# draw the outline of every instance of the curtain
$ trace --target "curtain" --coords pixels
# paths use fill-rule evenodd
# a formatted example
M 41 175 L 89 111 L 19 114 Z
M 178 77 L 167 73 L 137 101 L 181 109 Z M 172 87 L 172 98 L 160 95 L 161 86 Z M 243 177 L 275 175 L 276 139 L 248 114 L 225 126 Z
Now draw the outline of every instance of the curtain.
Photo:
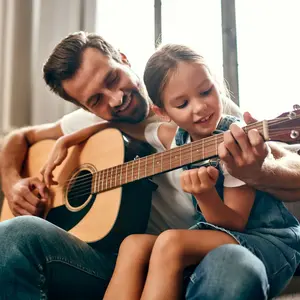
M 0 0 L 0 130 L 5 132 L 13 127 L 57 121 L 63 115 L 76 109 L 74 105 L 63 100 L 48 90 L 42 78 L 42 67 L 55 45 L 69 33 L 80 30 L 95 31 L 96 9 L 97 0 Z

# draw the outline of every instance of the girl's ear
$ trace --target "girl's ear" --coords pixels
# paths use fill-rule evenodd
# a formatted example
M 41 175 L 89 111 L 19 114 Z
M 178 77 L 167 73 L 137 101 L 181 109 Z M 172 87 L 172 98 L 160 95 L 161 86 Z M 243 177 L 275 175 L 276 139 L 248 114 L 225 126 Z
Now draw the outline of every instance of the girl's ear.
M 168 116 L 164 109 L 157 106 L 153 104 L 151 106 L 152 111 L 157 115 L 159 116 L 162 121 L 169 122 L 171 121 L 170 117 Z
M 128 60 L 125 54 L 121 52 L 120 51 L 121 58 L 123 63 L 129 66 L 130 68 L 131 66 L 131 65 Z

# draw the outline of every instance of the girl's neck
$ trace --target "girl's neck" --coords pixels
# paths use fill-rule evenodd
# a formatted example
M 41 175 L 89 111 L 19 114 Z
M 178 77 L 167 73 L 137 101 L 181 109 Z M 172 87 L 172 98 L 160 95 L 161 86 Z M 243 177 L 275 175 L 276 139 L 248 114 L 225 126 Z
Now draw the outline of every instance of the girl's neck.
M 198 136 L 194 136 L 189 133 L 191 141 L 191 142 L 195 141 L 200 140 L 207 137 L 212 136 L 212 133 L 208 135 Z

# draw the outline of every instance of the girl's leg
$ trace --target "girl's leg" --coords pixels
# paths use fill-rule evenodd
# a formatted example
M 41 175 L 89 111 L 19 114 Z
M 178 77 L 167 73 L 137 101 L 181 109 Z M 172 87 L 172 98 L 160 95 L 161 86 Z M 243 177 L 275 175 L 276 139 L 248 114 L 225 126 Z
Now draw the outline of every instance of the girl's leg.
M 169 230 L 164 232 L 157 238 L 151 254 L 149 269 L 143 293 L 141 299 L 144 300 L 157 300 L 155 299 L 172 300 L 181 299 L 182 295 L 183 271 L 187 266 L 199 264 L 203 257 L 212 250 L 224 244 L 238 244 L 234 238 L 224 232 L 209 230 Z
M 113 276 L 105 293 L 104 300 L 114 299 L 123 300 L 140 300 L 141 295 L 143 290 L 147 272 L 151 253 L 153 247 L 157 236 L 143 234 L 129 235 L 122 243 L 120 248 L 115 270 L 114 271 Z

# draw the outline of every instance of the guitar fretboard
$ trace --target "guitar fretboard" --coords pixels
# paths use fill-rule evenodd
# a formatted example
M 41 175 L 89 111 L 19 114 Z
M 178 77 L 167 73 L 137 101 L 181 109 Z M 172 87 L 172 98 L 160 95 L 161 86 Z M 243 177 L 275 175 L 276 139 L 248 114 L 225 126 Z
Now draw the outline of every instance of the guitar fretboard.
M 193 163 L 211 158 L 217 156 L 218 150 L 218 146 L 223 140 L 223 134 L 218 134 L 213 136 L 201 139 L 169 150 L 133 160 L 126 163 L 99 171 L 93 174 L 93 178 L 92 193 L 97 193 L 115 188 L 131 182 L 176 169 L 187 165 Z M 264 132 L 266 129 L 267 121 L 261 121 L 243 128 L 245 132 L 255 128 L 264 136 Z

